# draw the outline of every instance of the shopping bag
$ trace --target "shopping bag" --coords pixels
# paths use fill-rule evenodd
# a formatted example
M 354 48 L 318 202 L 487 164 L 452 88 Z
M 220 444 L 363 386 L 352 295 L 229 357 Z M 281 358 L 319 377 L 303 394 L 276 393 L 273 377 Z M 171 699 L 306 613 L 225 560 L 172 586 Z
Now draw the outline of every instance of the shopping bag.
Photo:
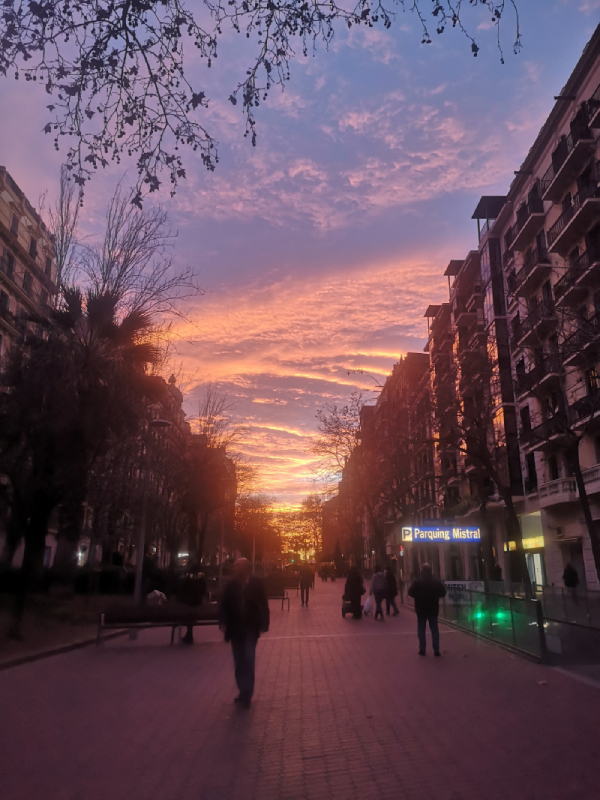
M 368 616 L 374 614 L 375 608 L 375 601 L 373 596 L 369 596 L 366 600 L 363 607 L 363 614 Z

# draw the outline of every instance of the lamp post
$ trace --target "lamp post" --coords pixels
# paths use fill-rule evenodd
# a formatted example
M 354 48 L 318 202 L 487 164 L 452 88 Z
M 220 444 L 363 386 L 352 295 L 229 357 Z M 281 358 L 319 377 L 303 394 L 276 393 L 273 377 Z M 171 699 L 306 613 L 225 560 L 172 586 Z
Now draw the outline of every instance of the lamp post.
M 161 429 L 171 428 L 171 424 L 168 420 L 160 419 L 149 420 L 147 431 L 144 440 L 144 451 L 142 465 L 144 472 L 143 480 L 144 482 L 143 486 L 142 505 L 137 545 L 136 556 L 134 594 L 134 605 L 139 606 L 142 602 L 142 588 L 143 566 L 145 544 L 148 500 L 148 480 L 146 472 L 148 457 L 149 434 L 150 428 Z

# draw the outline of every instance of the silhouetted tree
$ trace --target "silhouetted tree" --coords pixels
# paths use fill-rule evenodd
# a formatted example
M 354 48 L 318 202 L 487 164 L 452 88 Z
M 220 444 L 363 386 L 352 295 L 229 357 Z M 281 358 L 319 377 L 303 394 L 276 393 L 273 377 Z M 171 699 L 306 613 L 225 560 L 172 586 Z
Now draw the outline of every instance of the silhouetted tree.
M 232 30 L 256 39 L 257 49 L 244 76 L 228 99 L 235 105 L 240 100 L 246 119 L 246 135 L 256 142 L 255 111 L 275 84 L 284 85 L 289 79 L 295 43 L 300 42 L 304 56 L 321 41 L 328 48 L 338 27 L 392 25 L 396 14 L 379 0 L 364 0 L 347 8 L 335 2 L 311 5 L 293 0 L 260 3 L 246 0 L 203 0 L 196 16 L 181 0 L 128 0 L 114 4 L 113 0 L 101 0 L 92 4 L 74 4 L 66 0 L 5 3 L 0 23 L 0 74 L 42 83 L 51 101 L 47 107 L 54 117 L 43 128 L 54 137 L 55 148 L 68 136 L 67 166 L 81 187 L 98 168 L 129 155 L 137 159 L 140 186 L 154 192 L 160 187 L 159 174 L 166 169 L 173 191 L 185 172 L 181 149 L 186 146 L 199 154 L 206 168 L 213 171 L 218 160 L 215 140 L 194 112 L 208 109 L 207 91 L 188 82 L 184 45 L 187 36 L 208 68 L 217 56 L 219 41 Z M 415 13 L 421 25 L 423 44 L 431 43 L 428 19 L 438 35 L 448 27 L 459 29 L 465 36 L 475 57 L 479 48 L 463 20 L 465 8 L 484 7 L 496 27 L 500 46 L 500 23 L 509 7 L 515 11 L 515 52 L 521 47 L 516 0 L 473 0 L 464 8 L 451 0 L 412 0 L 399 6 Z M 133 201 L 141 205 L 141 187 Z

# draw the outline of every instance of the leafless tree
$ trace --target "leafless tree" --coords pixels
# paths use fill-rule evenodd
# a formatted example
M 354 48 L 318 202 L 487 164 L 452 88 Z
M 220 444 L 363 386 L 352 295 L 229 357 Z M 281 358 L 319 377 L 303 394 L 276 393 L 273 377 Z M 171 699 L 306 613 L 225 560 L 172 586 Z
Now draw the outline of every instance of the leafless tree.
M 290 78 L 290 64 L 298 42 L 305 56 L 320 43 L 328 48 L 338 28 L 380 24 L 390 29 L 397 14 L 379 0 L 359 0 L 344 6 L 335 1 L 311 4 L 293 1 L 203 0 L 196 15 L 180 0 L 130 0 L 115 4 L 112 0 L 75 4 L 67 0 L 8 0 L 0 22 L 0 74 L 42 83 L 49 97 L 48 109 L 53 116 L 43 130 L 53 136 L 56 149 L 67 138 L 67 166 L 81 188 L 97 169 L 128 156 L 136 158 L 139 180 L 134 202 L 141 206 L 143 188 L 158 191 L 161 170 L 167 171 L 173 193 L 178 182 L 186 175 L 181 151 L 186 146 L 199 154 L 206 168 L 213 171 L 218 161 L 216 141 L 194 112 L 208 109 L 207 91 L 191 85 L 186 76 L 185 41 L 189 39 L 208 68 L 217 56 L 218 44 L 231 30 L 256 41 L 257 49 L 244 76 L 228 99 L 235 105 L 240 100 L 246 120 L 246 135 L 256 142 L 255 111 L 275 85 L 284 85 Z M 516 0 L 470 0 L 469 5 L 453 0 L 397 0 L 401 10 L 413 12 L 420 21 L 423 44 L 431 43 L 430 26 L 439 35 L 449 27 L 462 31 L 475 57 L 480 48 L 468 29 L 468 11 L 486 9 L 496 29 L 501 56 L 500 24 L 509 8 L 514 11 L 514 52 L 521 46 Z
M 177 234 L 169 226 L 167 212 L 160 207 L 140 209 L 131 204 L 131 195 L 119 184 L 107 208 L 104 237 L 101 242 L 80 247 L 77 276 L 98 294 L 110 292 L 119 297 L 120 311 L 134 311 L 150 314 L 182 316 L 182 302 L 203 294 L 197 280 L 197 270 L 193 267 L 176 268 L 173 259 L 173 248 Z

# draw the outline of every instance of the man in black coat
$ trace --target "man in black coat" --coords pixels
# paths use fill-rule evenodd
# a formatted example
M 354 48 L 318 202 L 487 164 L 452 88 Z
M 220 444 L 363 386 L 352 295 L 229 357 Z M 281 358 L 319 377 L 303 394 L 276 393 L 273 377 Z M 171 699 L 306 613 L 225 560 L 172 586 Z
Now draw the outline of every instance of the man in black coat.
M 226 642 L 231 642 L 235 669 L 235 678 L 240 693 L 234 700 L 247 709 L 250 705 L 254 691 L 255 675 L 255 654 L 257 642 L 260 634 L 268 631 L 270 619 L 268 601 L 261 580 L 250 576 L 250 565 L 247 559 L 241 557 L 233 565 L 233 578 L 226 586 L 222 597 L 220 613 L 220 626 L 224 633 Z
M 423 564 L 421 570 L 421 577 L 415 580 L 408 590 L 408 595 L 414 599 L 418 625 L 419 655 L 426 656 L 426 627 L 428 621 L 431 633 L 434 655 L 440 657 L 438 620 L 439 608 L 439 599 L 446 595 L 446 589 L 440 580 L 434 577 L 431 565 Z

